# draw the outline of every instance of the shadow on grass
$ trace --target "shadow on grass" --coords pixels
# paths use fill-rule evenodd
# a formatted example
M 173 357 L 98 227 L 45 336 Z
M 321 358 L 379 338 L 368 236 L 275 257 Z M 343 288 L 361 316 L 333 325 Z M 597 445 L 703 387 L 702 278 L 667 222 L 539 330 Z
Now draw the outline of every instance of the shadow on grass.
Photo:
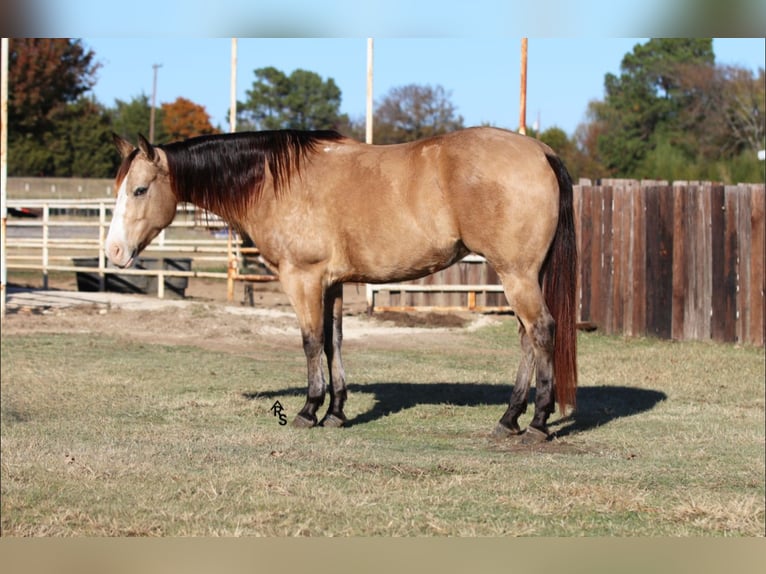
M 504 412 L 510 397 L 512 387 L 492 384 L 474 383 L 414 383 L 382 382 L 365 384 L 352 384 L 348 386 L 349 392 L 374 394 L 376 402 L 372 409 L 360 414 L 347 422 L 348 427 L 371 422 L 386 416 L 423 404 L 466 406 L 500 405 L 497 415 L 498 420 Z M 552 430 L 559 437 L 605 425 L 613 420 L 631 416 L 648 411 L 667 398 L 666 394 L 659 391 L 619 386 L 580 387 L 577 391 L 577 409 L 572 415 L 562 418 L 553 418 L 550 424 Z M 246 392 L 242 395 L 248 399 L 262 398 L 270 399 L 291 395 L 305 395 L 306 388 L 293 387 L 280 390 L 260 393 Z M 533 387 L 529 399 L 529 412 L 533 411 L 535 392 Z

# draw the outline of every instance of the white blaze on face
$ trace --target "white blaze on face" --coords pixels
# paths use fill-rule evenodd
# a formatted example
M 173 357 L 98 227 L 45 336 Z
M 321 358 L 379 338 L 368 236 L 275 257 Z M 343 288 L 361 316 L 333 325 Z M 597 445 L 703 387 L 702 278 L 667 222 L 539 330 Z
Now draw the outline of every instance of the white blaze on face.
M 124 178 L 117 193 L 117 197 L 112 219 L 109 229 L 106 241 L 106 253 L 110 260 L 116 265 L 123 266 L 128 263 L 131 256 L 131 250 L 128 248 L 124 222 L 128 197 L 127 194 L 127 178 Z

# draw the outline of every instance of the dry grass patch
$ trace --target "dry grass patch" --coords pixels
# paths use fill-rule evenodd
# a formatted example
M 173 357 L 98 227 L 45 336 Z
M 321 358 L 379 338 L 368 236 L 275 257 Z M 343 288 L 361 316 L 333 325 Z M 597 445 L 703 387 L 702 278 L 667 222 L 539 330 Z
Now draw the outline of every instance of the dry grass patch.
M 219 315 L 193 308 L 162 316 L 164 341 L 186 341 L 183 345 L 154 344 L 129 312 L 88 316 L 89 332 L 77 332 L 77 317 L 61 321 L 61 333 L 49 317 L 32 317 L 46 329 L 3 330 L 0 426 L 1 444 L 2 531 L 11 536 L 568 536 L 591 535 L 626 536 L 762 536 L 764 529 L 764 350 L 724 345 L 633 340 L 589 334 L 580 336 L 581 386 L 575 415 L 551 422 L 557 439 L 533 447 L 491 440 L 488 435 L 505 408 L 519 354 L 515 323 L 501 320 L 476 330 L 439 329 L 417 334 L 418 346 L 407 346 L 406 330 L 348 340 L 345 357 L 349 379 L 348 428 L 300 430 L 280 425 L 269 409 L 279 399 L 291 419 L 304 402 L 305 366 L 298 340 L 268 337 L 253 326 L 246 339 L 229 348 L 210 336 L 233 337 L 247 326 L 232 318 L 234 331 L 222 329 Z M 187 329 L 197 321 L 197 339 Z

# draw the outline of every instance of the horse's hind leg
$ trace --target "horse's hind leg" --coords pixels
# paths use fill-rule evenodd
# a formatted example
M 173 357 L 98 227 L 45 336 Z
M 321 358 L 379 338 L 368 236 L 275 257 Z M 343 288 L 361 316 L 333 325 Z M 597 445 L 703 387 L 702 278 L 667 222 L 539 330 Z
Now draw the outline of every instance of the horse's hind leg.
M 331 402 L 328 410 L 320 425 L 327 427 L 339 427 L 346 423 L 346 418 L 343 409 L 347 396 L 344 368 L 342 364 L 341 351 L 342 338 L 343 284 L 338 284 L 329 288 L 325 294 L 324 309 L 324 349 L 330 373 L 330 392 Z
M 549 417 L 555 410 L 555 386 L 553 366 L 553 359 L 555 335 L 555 323 L 547 308 L 543 307 L 544 312 L 531 326 L 531 335 L 535 349 L 536 361 L 536 383 L 535 412 L 528 429 L 534 429 L 545 437 L 549 435 L 547 421 Z
M 492 435 L 498 438 L 521 434 L 521 430 L 518 424 L 518 419 L 527 409 L 527 400 L 532 376 L 534 372 L 535 365 L 534 350 L 531 343 L 530 338 L 522 324 L 520 324 L 520 331 L 522 354 L 508 408 L 500 420 Z
M 553 362 L 555 323 L 545 304 L 539 284 L 536 280 L 505 276 L 503 280 L 504 287 L 509 303 L 522 324 L 522 335 L 521 339 L 523 354 L 517 375 L 517 379 L 508 409 L 501 419 L 499 428 L 495 430 L 495 435 L 502 435 L 503 427 L 511 434 L 519 433 L 518 418 L 526 409 L 527 396 L 533 368 L 536 372 L 535 412 L 530 426 L 533 434 L 548 437 L 547 419 L 555 409 L 555 402 Z

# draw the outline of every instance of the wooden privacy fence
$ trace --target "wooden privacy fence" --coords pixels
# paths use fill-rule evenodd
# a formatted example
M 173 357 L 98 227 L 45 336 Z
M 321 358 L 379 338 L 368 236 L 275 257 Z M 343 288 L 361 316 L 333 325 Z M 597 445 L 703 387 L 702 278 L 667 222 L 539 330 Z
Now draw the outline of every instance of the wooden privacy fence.
M 580 258 L 578 275 L 579 323 L 593 324 L 602 332 L 632 336 L 651 335 L 663 338 L 738 342 L 764 346 L 764 184 L 726 186 L 709 183 L 667 183 L 611 180 L 598 185 L 575 185 L 574 204 Z M 408 309 L 501 311 L 507 309 L 497 275 L 482 258 L 472 255 L 450 268 L 417 281 L 368 287 L 368 304 L 371 310 Z
M 727 186 L 717 184 L 677 182 L 671 185 L 650 182 L 616 181 L 609 185 L 575 187 L 574 202 L 580 260 L 579 279 L 580 321 L 593 322 L 602 332 L 629 335 L 651 335 L 663 338 L 738 342 L 762 346 L 764 342 L 764 190 L 763 184 Z

